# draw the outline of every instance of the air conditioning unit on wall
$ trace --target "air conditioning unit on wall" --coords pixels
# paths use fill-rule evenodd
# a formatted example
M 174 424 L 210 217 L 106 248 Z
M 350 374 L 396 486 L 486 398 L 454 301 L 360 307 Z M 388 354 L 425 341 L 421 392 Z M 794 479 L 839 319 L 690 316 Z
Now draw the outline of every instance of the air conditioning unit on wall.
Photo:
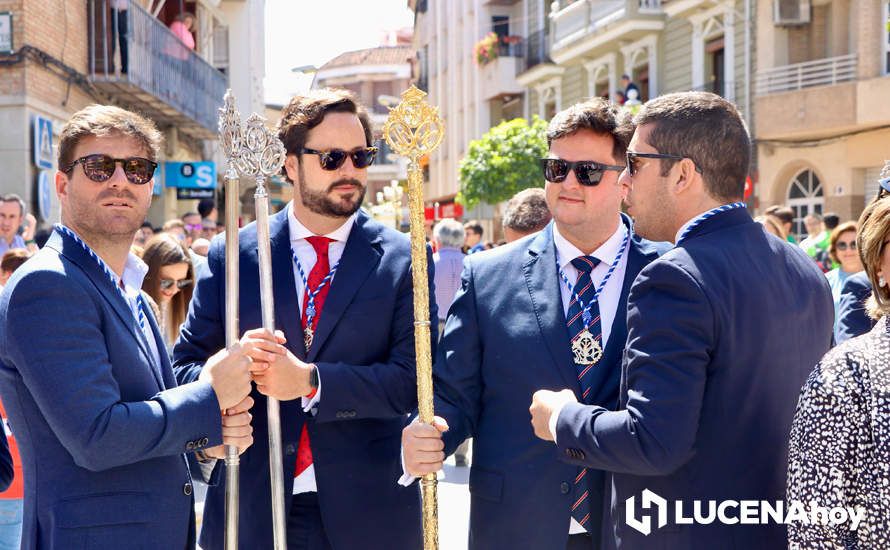
M 811 7 L 810 0 L 773 0 L 774 12 L 774 24 L 777 26 L 798 26 L 810 23 L 811 17 Z

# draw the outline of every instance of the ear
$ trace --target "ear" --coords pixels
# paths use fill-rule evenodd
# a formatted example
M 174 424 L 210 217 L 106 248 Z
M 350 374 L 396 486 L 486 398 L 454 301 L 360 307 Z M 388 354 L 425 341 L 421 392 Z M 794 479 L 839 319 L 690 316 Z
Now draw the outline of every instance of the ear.
M 295 183 L 299 181 L 299 162 L 297 156 L 294 154 L 290 154 L 286 156 L 284 167 L 285 165 L 285 170 L 290 180 Z
M 677 161 L 671 171 L 676 180 L 671 187 L 672 191 L 677 195 L 685 193 L 697 185 L 702 185 L 701 175 L 695 169 L 694 162 L 688 158 L 684 158 Z
M 57 171 L 55 175 L 55 184 L 57 196 L 61 201 L 63 198 L 67 198 L 67 187 L 69 183 L 68 177 L 65 173 L 61 171 Z

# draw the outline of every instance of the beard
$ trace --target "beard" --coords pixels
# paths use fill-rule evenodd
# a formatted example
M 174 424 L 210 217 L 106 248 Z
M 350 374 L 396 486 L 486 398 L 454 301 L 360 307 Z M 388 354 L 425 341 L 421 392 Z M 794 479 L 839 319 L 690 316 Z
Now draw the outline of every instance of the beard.
M 324 191 L 318 191 L 309 189 L 305 182 L 305 177 L 301 174 L 298 184 L 298 189 L 303 205 L 312 212 L 326 216 L 338 218 L 346 218 L 354 214 L 361 207 L 367 188 L 356 179 L 346 178 L 335 181 Z M 355 185 L 360 192 L 354 199 L 344 198 L 337 200 L 331 199 L 330 195 L 334 188 L 343 184 Z

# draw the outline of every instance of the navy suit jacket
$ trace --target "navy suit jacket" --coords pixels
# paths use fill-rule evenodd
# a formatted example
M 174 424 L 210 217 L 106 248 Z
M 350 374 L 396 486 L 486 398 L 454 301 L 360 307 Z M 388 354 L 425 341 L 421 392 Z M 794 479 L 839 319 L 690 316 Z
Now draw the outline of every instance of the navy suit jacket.
M 833 304 L 827 281 L 816 265 L 800 249 L 764 232 L 745 210 L 733 210 L 710 217 L 692 230 L 682 243 L 644 268 L 631 288 L 628 315 L 628 347 L 622 369 L 621 411 L 570 403 L 562 410 L 557 423 L 557 443 L 565 462 L 612 470 L 615 540 L 620 548 L 645 549 L 786 548 L 785 525 L 676 525 L 673 502 L 682 500 L 686 517 L 691 516 L 693 500 L 784 500 L 788 437 L 801 386 L 831 343 Z M 668 524 L 658 529 L 654 510 L 641 510 L 641 493 L 646 488 L 667 500 Z M 635 497 L 635 520 L 651 515 L 653 532 L 647 536 L 627 525 L 627 498 Z
M 841 292 L 837 315 L 837 323 L 835 329 L 835 341 L 837 345 L 846 340 L 869 332 L 874 326 L 876 322 L 867 316 L 864 305 L 872 292 L 872 287 L 865 271 L 849 276 L 843 286 Z
M 177 387 L 153 313 L 146 312 L 162 362 L 157 364 L 131 310 L 107 276 L 75 241 L 54 231 L 46 246 L 16 272 L 0 298 L 0 393 L 18 444 L 24 472 L 24 514 L 22 548 L 74 549 L 167 548 L 180 549 L 195 545 L 192 487 L 184 452 L 199 447 L 222 444 L 220 407 L 212 388 L 204 381 Z
M 435 367 L 436 414 L 446 419 L 450 428 L 444 435 L 446 454 L 451 454 L 466 437 L 473 437 L 473 456 L 469 485 L 471 495 L 470 548 L 479 550 L 564 548 L 568 535 L 573 484 L 578 468 L 559 461 L 553 446 L 536 438 L 527 419 L 532 394 L 540 388 L 557 389 L 568 387 L 581 395 L 561 298 L 551 222 L 543 231 L 497 249 L 466 257 L 461 286 L 449 312 Z M 630 284 L 641 269 L 667 247 L 633 237 L 628 248 L 628 259 L 622 292 L 603 358 L 598 364 L 588 401 L 612 409 L 617 408 L 620 364 L 626 337 L 625 312 Z M 587 476 L 592 510 L 590 527 L 598 533 L 601 521 L 605 486 L 603 471 L 590 471 Z M 630 219 L 621 217 L 630 230 Z
M 287 218 L 289 208 L 269 217 L 276 329 L 283 330 L 289 350 L 299 359 L 316 364 L 321 382 L 321 396 L 316 416 L 303 412 L 300 398 L 280 402 L 286 514 L 290 509 L 298 441 L 303 425 L 308 425 L 321 514 L 327 535 L 334 549 L 414 550 L 421 547 L 420 495 L 417 487 L 401 487 L 396 482 L 401 474 L 400 433 L 417 402 L 410 247 L 408 237 L 370 219 L 363 211 L 358 213 L 322 311 L 309 354 L 304 349 Z M 224 346 L 225 290 L 224 237 L 213 239 L 206 269 L 202 271 L 181 336 L 174 349 L 174 364 L 180 381 L 195 379 L 207 358 Z M 266 398 L 253 389 L 254 444 L 240 457 L 240 533 L 240 548 L 271 548 L 273 544 Z M 252 223 L 240 231 L 240 333 L 262 326 L 259 291 L 256 226 Z M 225 479 L 208 491 L 200 540 L 204 550 L 224 548 Z M 434 298 L 430 304 L 433 334 L 437 334 L 437 314 Z M 430 270 L 431 298 L 433 276 Z

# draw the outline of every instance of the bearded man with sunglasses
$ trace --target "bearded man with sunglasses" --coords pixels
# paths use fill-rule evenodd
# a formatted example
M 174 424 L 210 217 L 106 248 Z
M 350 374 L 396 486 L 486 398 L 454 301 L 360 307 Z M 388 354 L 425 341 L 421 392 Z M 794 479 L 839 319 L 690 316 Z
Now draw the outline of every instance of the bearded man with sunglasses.
M 280 399 L 288 549 L 295 550 L 412 550 L 422 547 L 419 490 L 415 487 L 398 487 L 394 482 L 400 474 L 399 436 L 408 414 L 416 408 L 416 388 L 410 243 L 407 236 L 373 221 L 360 207 L 365 193 L 369 166 L 375 157 L 368 113 L 349 91 L 325 89 L 294 97 L 284 109 L 277 130 L 287 152 L 284 174 L 294 185 L 294 200 L 269 220 L 277 338 L 268 340 L 265 352 L 275 357 L 255 356 L 252 371 L 256 383 L 254 421 L 259 440 L 267 439 L 266 395 Z M 173 355 L 181 381 L 199 378 L 203 363 L 224 344 L 224 241 L 219 237 L 212 242 L 207 269 L 199 277 L 190 312 Z M 273 544 L 268 445 L 254 445 L 241 461 L 239 538 L 241 548 L 271 548 Z M 255 225 L 250 225 L 240 231 L 240 322 L 243 330 L 261 326 Z M 205 550 L 224 548 L 224 485 L 209 489 L 200 541 Z M 435 300 L 430 301 L 430 319 L 437 319 Z M 435 320 L 430 333 L 438 334 Z
M 784 500 L 789 434 L 802 384 L 830 345 L 834 304 L 824 275 L 803 251 L 766 232 L 752 220 L 742 200 L 751 147 L 746 127 L 734 104 L 712 93 L 686 92 L 658 97 L 646 103 L 635 119 L 637 126 L 627 154 L 627 168 L 620 181 L 631 188 L 626 204 L 639 232 L 649 238 L 671 240 L 676 246 L 642 270 L 630 290 L 628 305 L 628 343 L 622 368 L 621 410 L 613 411 L 576 400 L 571 392 L 536 391 L 531 409 L 535 434 L 555 444 L 567 463 L 613 472 L 614 539 L 619 548 L 702 549 L 733 548 L 786 549 L 786 525 L 761 514 L 760 501 L 772 507 Z M 641 511 L 658 502 L 658 525 L 653 512 Z
M 22 548 L 187 548 L 195 546 L 192 475 L 187 460 L 198 473 L 195 451 L 223 457 L 222 442 L 244 447 L 251 443 L 249 358 L 240 346 L 213 358 L 200 378 L 178 387 L 156 321 L 139 292 L 148 267 L 129 251 L 132 239 L 148 212 L 161 135 L 150 121 L 117 107 L 94 105 L 77 112 L 61 131 L 56 189 L 61 205 L 61 219 L 45 247 L 15 273 L 0 298 L 0 392 L 20 449 L 24 473 L 24 512 Z
M 452 304 L 434 368 L 437 427 L 414 423 L 402 433 L 407 474 L 419 475 L 441 469 L 443 459 L 467 437 L 473 437 L 473 457 L 470 475 L 471 509 L 469 543 L 472 550 L 553 549 L 599 549 L 604 503 L 609 493 L 603 472 L 562 463 L 551 445 L 536 439 L 528 423 L 528 404 L 538 388 L 571 388 L 579 401 L 615 409 L 618 403 L 619 368 L 626 335 L 625 316 L 628 289 L 636 274 L 664 248 L 635 236 L 631 221 L 619 210 L 628 187 L 618 180 L 632 126 L 616 107 L 599 98 L 572 106 L 556 115 L 548 127 L 549 156 L 542 161 L 546 201 L 554 220 L 540 232 L 465 261 L 461 285 Z

